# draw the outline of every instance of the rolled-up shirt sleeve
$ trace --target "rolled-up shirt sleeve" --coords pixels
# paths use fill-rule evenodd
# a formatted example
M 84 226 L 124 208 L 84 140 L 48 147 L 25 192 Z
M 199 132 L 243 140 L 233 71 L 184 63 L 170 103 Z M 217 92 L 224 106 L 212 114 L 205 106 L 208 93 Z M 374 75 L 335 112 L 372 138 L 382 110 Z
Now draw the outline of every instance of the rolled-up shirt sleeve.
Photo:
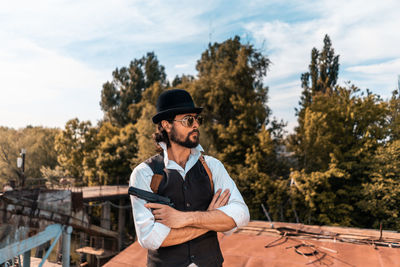
M 138 198 L 134 196 L 130 196 L 132 205 L 133 215 L 134 222 L 139 244 L 143 247 L 149 249 L 154 250 L 159 248 L 165 239 L 168 235 L 171 229 L 163 224 L 156 222 L 153 215 L 149 209 L 145 207 L 146 201 Z M 153 173 L 149 166 L 145 163 L 142 163 L 136 167 L 131 174 L 129 186 L 133 186 L 151 192 L 150 184 L 152 179 Z
M 213 177 L 214 187 L 214 193 L 219 189 L 224 190 L 228 188 L 231 194 L 229 201 L 226 205 L 217 209 L 223 212 L 230 217 L 235 221 L 237 227 L 241 227 L 247 225 L 250 219 L 249 211 L 247 206 L 244 201 L 236 185 L 232 179 L 229 175 L 222 163 L 218 160 L 210 156 L 205 156 L 205 159 L 208 167 L 209 167 Z M 229 234 L 236 230 L 235 228 L 227 232 L 224 234 Z

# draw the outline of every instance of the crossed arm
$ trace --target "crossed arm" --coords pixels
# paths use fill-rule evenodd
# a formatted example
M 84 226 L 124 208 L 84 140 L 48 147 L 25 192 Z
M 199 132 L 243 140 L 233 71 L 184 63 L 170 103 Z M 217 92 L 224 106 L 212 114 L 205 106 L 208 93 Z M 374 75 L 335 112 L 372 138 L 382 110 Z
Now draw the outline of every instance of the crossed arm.
M 214 187 L 218 188 L 227 189 L 231 191 L 222 193 L 217 191 L 207 211 L 185 212 L 180 212 L 168 207 L 162 205 L 158 206 L 151 206 L 154 204 L 146 204 L 144 200 L 138 199 L 131 195 L 131 197 L 135 226 L 139 242 L 144 247 L 150 249 L 157 249 L 161 246 L 169 246 L 183 243 L 193 239 L 211 230 L 225 232 L 246 225 L 250 219 L 248 209 L 240 193 L 221 162 L 211 157 L 207 156 L 205 158 L 209 167 L 213 174 Z M 151 191 L 150 184 L 153 173 L 146 163 L 143 163 L 134 169 L 130 181 L 130 186 L 134 186 L 144 190 Z
M 153 209 L 152 212 L 156 221 L 165 225 L 171 228 L 171 230 L 166 238 L 161 245 L 164 247 L 179 244 L 193 239 L 211 230 L 221 232 L 227 231 L 232 229 L 237 226 L 234 220 L 223 212 L 216 209 L 227 204 L 230 196 L 229 190 L 225 190 L 221 195 L 221 189 L 219 189 L 214 196 L 207 210 L 208 211 L 182 212 L 168 206 L 155 203 L 149 203 L 144 206 Z

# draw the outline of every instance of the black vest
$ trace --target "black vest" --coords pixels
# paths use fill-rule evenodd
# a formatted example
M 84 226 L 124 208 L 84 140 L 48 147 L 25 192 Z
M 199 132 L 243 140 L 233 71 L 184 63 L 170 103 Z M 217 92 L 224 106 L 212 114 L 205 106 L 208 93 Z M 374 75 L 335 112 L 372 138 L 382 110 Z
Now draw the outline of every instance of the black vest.
M 170 198 L 174 204 L 174 208 L 180 211 L 206 211 L 214 195 L 211 189 L 210 181 L 205 169 L 199 160 L 187 173 L 184 180 L 177 170 L 166 169 L 164 165 L 164 159 L 162 155 L 156 155 L 146 161 L 155 174 L 162 174 L 163 178 L 160 183 L 157 194 Z M 185 267 L 193 262 L 200 267 L 207 266 L 205 267 L 222 266 L 223 259 L 216 233 L 215 231 L 210 231 L 194 239 L 181 244 L 167 247 L 161 247 L 156 250 L 148 250 L 148 266 L 153 267 Z

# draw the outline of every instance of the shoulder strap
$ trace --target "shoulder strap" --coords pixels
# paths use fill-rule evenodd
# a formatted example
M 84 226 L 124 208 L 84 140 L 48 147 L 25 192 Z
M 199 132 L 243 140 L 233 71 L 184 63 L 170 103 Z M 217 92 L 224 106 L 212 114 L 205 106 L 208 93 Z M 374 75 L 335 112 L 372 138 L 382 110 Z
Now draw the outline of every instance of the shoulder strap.
M 159 192 L 158 191 L 159 186 L 163 178 L 163 169 L 165 168 L 163 155 L 159 154 L 158 154 L 154 156 L 145 161 L 145 162 L 152 170 L 154 174 L 153 173 L 152 179 L 150 184 L 151 190 L 155 193 Z
M 159 154 L 157 154 L 144 162 L 152 169 L 152 170 L 154 174 L 153 174 L 150 186 L 153 192 L 157 194 L 159 186 L 163 178 L 163 169 L 165 168 L 163 155 Z M 201 155 L 199 159 L 206 171 L 208 175 L 210 182 L 211 187 L 211 191 L 214 192 L 214 186 L 212 176 L 212 174 L 209 168 L 206 163 L 203 155 Z
M 214 192 L 214 187 L 213 183 L 212 174 L 209 168 L 206 163 L 203 155 L 201 155 L 199 159 L 206 171 L 209 177 L 211 187 L 211 191 Z

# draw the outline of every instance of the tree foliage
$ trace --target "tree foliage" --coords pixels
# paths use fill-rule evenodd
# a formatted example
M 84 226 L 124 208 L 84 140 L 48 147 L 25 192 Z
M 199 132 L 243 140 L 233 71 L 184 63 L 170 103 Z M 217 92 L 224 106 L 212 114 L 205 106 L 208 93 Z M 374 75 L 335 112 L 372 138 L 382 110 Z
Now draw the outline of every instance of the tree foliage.
M 301 108 L 295 110 L 298 117 L 298 125 L 295 129 L 296 135 L 292 135 L 290 141 L 293 146 L 300 148 L 295 150 L 296 156 L 300 166 L 307 168 L 308 163 L 307 160 L 312 159 L 312 155 L 308 155 L 307 144 L 308 140 L 304 139 L 306 134 L 305 131 L 306 128 L 304 124 L 309 123 L 306 119 L 306 113 L 307 109 L 312 103 L 315 96 L 329 94 L 333 91 L 338 79 L 339 69 L 339 56 L 335 55 L 330 38 L 327 34 L 324 39 L 324 45 L 321 52 L 317 48 L 313 48 L 311 52 L 311 61 L 309 67 L 309 71 L 301 75 L 302 89 L 303 89 L 301 98 L 299 103 Z
M 76 179 L 78 184 L 87 184 L 84 174 L 84 168 L 83 161 L 87 160 L 86 156 L 96 149 L 96 142 L 95 138 L 97 133 L 97 129 L 91 125 L 90 121 L 81 121 L 77 118 L 68 121 L 65 126 L 64 130 L 57 135 L 55 142 L 55 147 L 58 156 L 57 159 L 60 166 L 65 170 L 67 175 Z
M 251 45 L 241 44 L 239 36 L 221 43 L 210 44 L 207 50 L 202 55 L 196 66 L 198 73 L 198 78 L 189 89 L 193 96 L 197 105 L 204 107 L 203 115 L 207 122 L 204 127 L 213 141 L 213 149 L 221 160 L 227 164 L 232 165 L 244 162 L 248 145 L 256 142 L 257 138 L 256 134 L 265 124 L 270 111 L 266 106 L 268 88 L 264 86 L 262 81 L 265 76 L 270 61 Z
M 347 88 L 337 87 L 332 91 L 315 95 L 311 104 L 305 109 L 302 139 L 302 144 L 292 144 L 291 148 L 300 156 L 304 164 L 299 166 L 301 171 L 292 174 L 302 187 L 305 200 L 303 209 L 308 208 L 311 223 L 336 224 L 342 225 L 365 226 L 369 224 L 366 218 L 365 210 L 355 209 L 363 198 L 362 193 L 363 184 L 370 183 L 371 175 L 371 159 L 388 137 L 387 123 L 388 109 L 388 104 L 378 96 L 371 93 L 362 94 L 358 88 L 351 86 Z M 315 184 L 308 184 L 312 181 L 325 185 L 323 191 L 315 192 L 319 187 Z M 312 196 L 319 196 L 313 201 L 306 200 Z
M 397 152 L 397 141 L 399 105 L 397 90 L 392 97 L 388 102 L 368 90 L 362 91 L 354 85 L 343 86 L 335 86 L 338 68 L 338 56 L 334 56 L 329 39 L 325 36 L 323 53 L 319 53 L 316 49 L 312 49 L 312 58 L 310 66 L 310 72 L 302 75 L 303 93 L 300 108 L 297 113 L 299 125 L 288 139 L 288 146 L 293 152 L 298 164 L 285 183 L 286 197 L 293 204 L 287 208 L 297 212 L 300 221 L 307 223 L 364 227 L 377 227 L 381 221 L 388 227 L 394 229 L 399 226 L 395 222 L 398 215 L 399 198 L 396 190 L 390 191 L 390 187 L 394 188 L 398 181 L 397 169 L 392 166 L 398 165 Z
M 97 184 L 127 184 L 128 182 L 131 171 L 131 166 L 132 160 L 136 154 L 137 150 L 136 129 L 133 124 L 129 124 L 124 127 L 117 130 L 117 134 L 113 136 L 106 136 L 105 138 L 97 150 L 96 168 L 99 180 Z M 92 180 L 89 184 L 96 184 Z
M 391 99 L 389 101 L 389 112 L 388 119 L 389 127 L 388 125 L 389 135 L 391 140 L 400 140 L 400 88 L 398 89 L 393 91 Z
M 131 171 L 131 161 L 136 154 L 137 150 L 136 141 L 136 129 L 131 123 L 121 128 L 113 125 L 109 122 L 104 122 L 98 127 L 92 127 L 90 122 L 80 122 L 77 118 L 67 122 L 65 129 L 56 137 L 56 147 L 58 154 L 58 161 L 60 165 L 66 172 L 69 177 L 74 177 L 77 185 L 95 185 L 125 183 Z
M 232 176 L 238 183 L 244 197 L 249 205 L 253 218 L 264 218 L 260 205 L 265 201 L 270 191 L 268 185 L 272 179 L 276 179 L 285 172 L 286 165 L 279 163 L 276 151 L 278 142 L 273 139 L 272 132 L 284 126 L 270 119 L 271 112 L 267 104 L 268 87 L 264 85 L 263 81 L 266 76 L 270 60 L 251 45 L 241 43 L 240 38 L 236 37 L 220 43 L 210 44 L 197 63 L 198 79 L 194 80 L 188 87 L 197 105 L 204 107 L 202 115 L 206 118 L 202 131 L 202 140 L 206 140 L 207 153 L 213 154 L 223 162 Z
M 309 66 L 309 71 L 301 75 L 301 79 L 303 91 L 300 103 L 302 109 L 306 108 L 312 101 L 313 96 L 318 93 L 325 93 L 329 90 L 335 87 L 338 78 L 339 68 L 339 55 L 335 55 L 329 35 L 325 35 L 324 40 L 324 45 L 322 51 L 320 51 L 316 48 L 313 48 L 311 52 L 311 62 Z
M 156 128 L 152 121 L 152 117 L 156 114 L 156 106 L 155 106 L 158 96 L 166 89 L 159 83 L 155 83 L 144 92 L 142 100 L 138 105 L 141 105 L 138 108 L 142 110 L 140 117 L 135 125 L 137 132 L 137 153 L 133 161 L 133 167 L 139 164 L 156 153 L 156 145 L 152 137 L 152 135 L 155 131 Z
M 3 183 L 11 181 L 15 181 L 17 186 L 22 186 L 24 176 L 25 177 L 32 180 L 27 183 L 35 183 L 34 178 L 40 178 L 41 174 L 40 170 L 42 166 L 53 168 L 57 165 L 57 156 L 54 147 L 55 136 L 59 133 L 57 129 L 38 127 L 33 127 L 29 126 L 18 130 L 4 127 L 0 127 L 0 176 Z M 21 149 L 26 149 L 25 164 L 25 172 L 23 176 L 21 169 L 17 167 L 17 159 L 20 155 Z
M 158 60 L 155 54 L 151 52 L 139 59 L 135 59 L 131 61 L 129 67 L 123 67 L 120 69 L 117 68 L 112 74 L 113 80 L 104 84 L 101 94 L 101 100 L 100 104 L 101 108 L 104 112 L 104 120 L 108 121 L 117 126 L 122 127 L 130 123 L 135 123 L 140 116 L 140 110 L 131 110 L 131 106 L 140 102 L 142 97 L 142 93 L 155 82 L 159 82 L 163 85 L 166 81 L 166 74 L 163 66 L 159 64 Z
M 375 154 L 370 161 L 371 167 L 371 181 L 362 184 L 362 197 L 357 206 L 367 214 L 371 214 L 367 218 L 368 225 L 378 229 L 382 222 L 384 228 L 395 229 L 400 231 L 400 146 L 400 140 L 397 139 L 378 148 Z

